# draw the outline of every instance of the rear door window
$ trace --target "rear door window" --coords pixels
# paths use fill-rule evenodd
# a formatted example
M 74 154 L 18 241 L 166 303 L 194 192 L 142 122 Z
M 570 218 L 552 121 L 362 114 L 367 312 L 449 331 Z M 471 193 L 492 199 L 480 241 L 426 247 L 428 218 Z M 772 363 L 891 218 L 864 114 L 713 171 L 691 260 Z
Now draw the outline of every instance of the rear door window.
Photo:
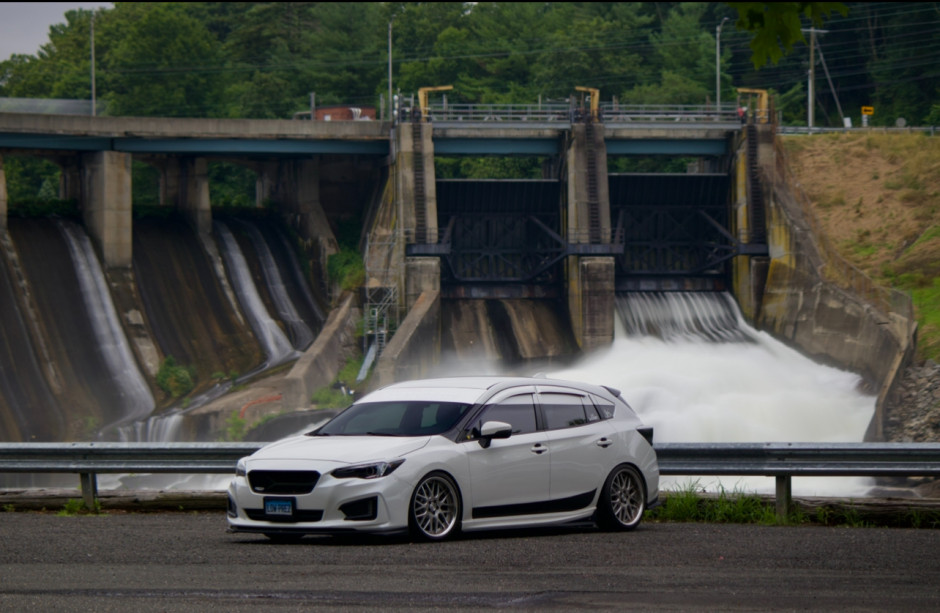
M 598 421 L 597 413 L 592 410 L 592 419 L 589 418 L 584 406 L 583 397 L 579 395 L 549 392 L 539 393 L 539 400 L 542 412 L 546 421 L 546 428 L 551 430 L 582 426 L 592 421 Z

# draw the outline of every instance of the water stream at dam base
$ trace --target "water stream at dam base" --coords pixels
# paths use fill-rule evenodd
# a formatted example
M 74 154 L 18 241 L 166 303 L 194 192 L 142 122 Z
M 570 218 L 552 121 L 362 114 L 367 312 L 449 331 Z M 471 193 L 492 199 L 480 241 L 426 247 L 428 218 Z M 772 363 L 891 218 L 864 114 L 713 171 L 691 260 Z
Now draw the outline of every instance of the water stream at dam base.
M 669 321 L 667 339 L 645 334 L 629 334 L 623 318 L 616 318 L 615 339 L 611 347 L 586 357 L 569 367 L 545 373 L 549 376 L 607 385 L 618 389 L 647 425 L 654 426 L 655 442 L 765 443 L 770 442 L 862 442 L 875 410 L 876 397 L 860 392 L 860 376 L 816 363 L 763 332 L 757 331 L 744 322 L 730 296 L 698 294 L 690 309 L 689 296 L 668 295 L 655 312 L 655 317 Z M 728 477 L 720 479 L 705 477 L 663 477 L 664 489 L 695 487 L 711 492 L 774 492 L 773 477 Z M 793 479 L 793 495 L 814 496 L 863 496 L 873 484 L 873 479 L 857 477 L 847 478 L 806 477 Z M 714 317 L 715 311 L 734 314 L 730 324 L 727 316 Z M 722 301 L 729 306 L 725 309 L 715 301 Z

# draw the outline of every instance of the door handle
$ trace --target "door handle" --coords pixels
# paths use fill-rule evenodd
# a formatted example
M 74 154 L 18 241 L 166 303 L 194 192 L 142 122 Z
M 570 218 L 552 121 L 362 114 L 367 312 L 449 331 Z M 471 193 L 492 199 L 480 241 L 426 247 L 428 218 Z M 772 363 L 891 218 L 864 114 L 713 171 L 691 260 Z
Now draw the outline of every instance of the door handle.
M 613 441 L 610 440 L 605 437 L 600 439 L 596 441 L 596 445 L 600 446 L 598 447 L 606 448 L 612 445 Z
M 547 447 L 542 445 L 541 443 L 537 443 L 530 448 L 530 451 L 537 454 L 541 454 L 547 451 L 548 449 Z

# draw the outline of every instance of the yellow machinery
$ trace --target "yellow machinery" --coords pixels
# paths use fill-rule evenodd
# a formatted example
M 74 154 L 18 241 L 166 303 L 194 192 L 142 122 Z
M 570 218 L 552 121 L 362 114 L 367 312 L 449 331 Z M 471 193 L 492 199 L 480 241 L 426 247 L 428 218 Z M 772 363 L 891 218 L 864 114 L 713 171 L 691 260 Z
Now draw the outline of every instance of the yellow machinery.
M 575 89 L 580 92 L 585 92 L 589 94 L 590 102 L 590 113 L 593 121 L 598 121 L 599 117 L 599 89 L 580 86 L 576 86 Z
M 756 119 L 757 123 L 768 123 L 771 118 L 768 90 L 760 89 L 738 88 L 739 99 L 745 96 L 752 97 L 756 96 L 757 102 L 756 108 L 750 104 L 745 105 Z
M 423 87 L 418 89 L 419 105 L 421 113 L 421 121 L 426 122 L 429 112 L 428 96 L 429 92 L 440 91 L 446 91 L 454 89 L 452 85 L 448 85 L 442 86 Z

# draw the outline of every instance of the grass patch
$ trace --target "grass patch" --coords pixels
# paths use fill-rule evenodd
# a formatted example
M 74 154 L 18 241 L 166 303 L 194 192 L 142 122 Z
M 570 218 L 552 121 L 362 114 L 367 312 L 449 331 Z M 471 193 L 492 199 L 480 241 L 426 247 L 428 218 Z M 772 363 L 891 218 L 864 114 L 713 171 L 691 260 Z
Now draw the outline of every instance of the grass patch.
M 327 261 L 327 270 L 331 283 L 338 286 L 343 290 L 352 290 L 359 287 L 364 283 L 365 275 L 364 265 L 360 254 L 354 250 L 344 247 L 340 252 L 330 255 Z
M 663 504 L 649 512 L 648 518 L 655 521 L 722 523 L 734 523 L 775 525 L 779 523 L 791 523 L 790 518 L 785 522 L 780 522 L 776 515 L 775 504 L 766 500 L 755 494 L 750 494 L 735 490 L 730 493 L 722 488 L 718 494 L 708 495 L 702 493 L 699 482 L 695 481 L 673 491 L 663 492 Z M 793 517 L 794 523 L 801 523 L 802 518 Z
M 348 360 L 339 372 L 331 385 L 319 388 L 311 395 L 311 402 L 321 409 L 346 408 L 352 401 L 357 377 L 363 363 L 363 356 L 356 356 Z
M 781 525 L 795 526 L 804 525 L 838 526 L 852 528 L 882 527 L 932 529 L 940 529 L 940 510 L 932 508 L 897 509 L 886 511 L 861 505 L 853 506 L 853 501 L 829 502 L 816 507 L 814 503 L 804 503 L 804 508 L 795 500 L 787 517 L 783 520 L 777 516 L 775 501 L 772 496 L 763 496 L 736 491 L 730 492 L 723 490 L 716 494 L 705 494 L 697 481 L 675 490 L 661 492 L 662 505 L 646 512 L 645 519 L 655 522 L 731 523 L 740 524 Z
M 94 509 L 92 510 L 88 509 L 82 499 L 68 499 L 62 509 L 56 515 L 63 516 L 90 515 L 99 515 L 101 510 L 100 501 L 95 500 Z

